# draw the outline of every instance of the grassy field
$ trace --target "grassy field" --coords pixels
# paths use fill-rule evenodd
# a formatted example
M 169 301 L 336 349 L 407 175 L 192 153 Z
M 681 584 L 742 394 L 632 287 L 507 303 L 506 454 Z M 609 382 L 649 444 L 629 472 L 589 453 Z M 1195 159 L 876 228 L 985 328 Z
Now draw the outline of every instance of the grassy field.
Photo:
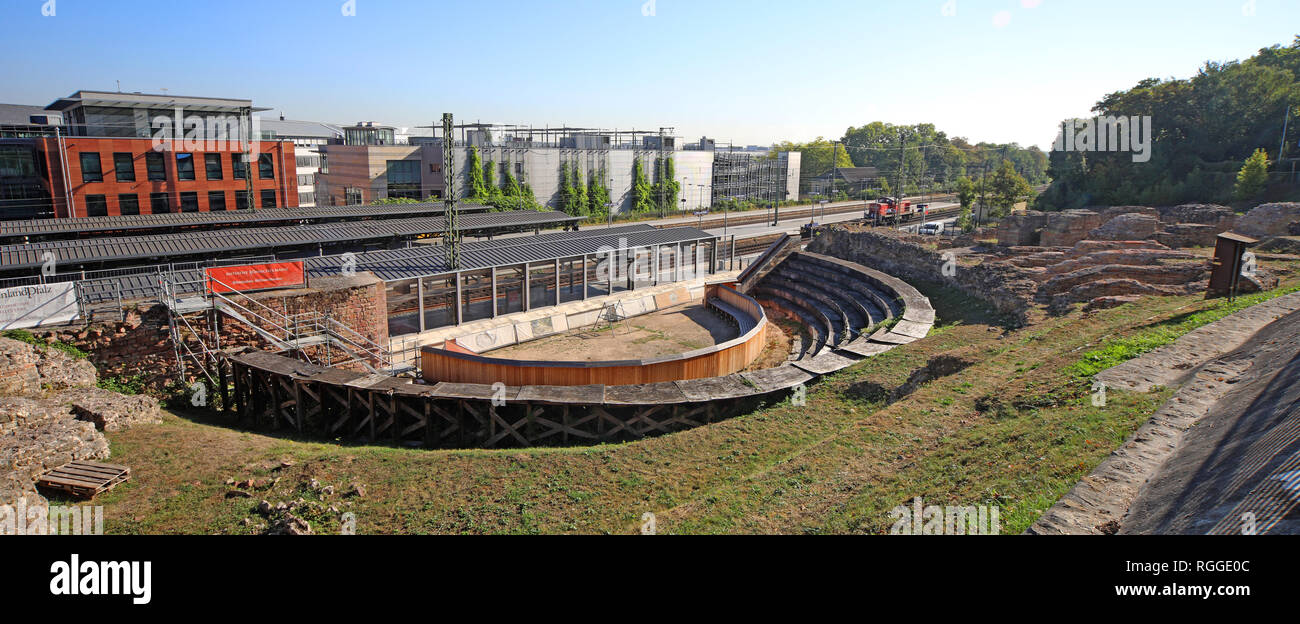
M 1105 407 L 1092 406 L 1089 381 L 1078 372 L 1096 353 L 1134 355 L 1139 349 L 1115 348 L 1157 332 L 1165 338 L 1223 314 L 1227 301 L 1206 302 L 1197 297 L 1152 298 L 1085 317 L 1078 312 L 1059 318 L 1036 317 L 1026 328 L 1006 329 L 989 313 L 954 292 L 929 284 L 916 285 L 933 300 L 940 319 L 932 336 L 830 376 L 809 389 L 807 407 L 775 403 L 746 416 L 665 437 L 598 447 L 493 451 L 437 451 L 310 441 L 234 429 L 204 414 L 168 414 L 164 423 L 110 435 L 114 462 L 132 466 L 133 481 L 101 497 L 109 533 L 257 533 L 263 528 L 253 509 L 259 501 L 319 500 L 355 514 L 359 533 L 636 533 L 643 512 L 655 512 L 659 533 L 887 533 L 889 509 L 920 496 L 929 504 L 995 505 L 1001 508 L 1003 533 L 1021 532 L 1167 400 L 1168 392 L 1139 395 L 1111 391 Z M 365 495 L 323 497 L 307 484 L 314 480 L 343 492 L 361 484 Z M 337 512 L 310 518 L 317 534 L 338 531 Z M 229 481 L 255 480 L 251 498 L 228 498 Z M 932 379 L 915 375 L 927 368 Z

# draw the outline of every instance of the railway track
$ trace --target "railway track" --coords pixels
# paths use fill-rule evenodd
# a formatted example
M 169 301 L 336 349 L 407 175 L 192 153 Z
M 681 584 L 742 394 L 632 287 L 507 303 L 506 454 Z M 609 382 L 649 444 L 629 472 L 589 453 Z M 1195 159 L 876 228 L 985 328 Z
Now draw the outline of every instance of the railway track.
M 829 206 L 824 210 L 815 207 L 797 208 L 781 208 L 780 213 L 782 220 L 799 220 L 812 218 L 814 210 L 818 215 L 835 215 L 856 212 L 865 212 L 868 201 Z M 724 220 L 727 226 L 735 226 L 768 223 L 771 218 L 771 211 L 746 211 L 748 212 L 724 218 L 712 216 L 699 221 L 696 227 L 700 229 L 714 229 L 724 227 Z M 924 197 L 927 203 L 956 200 L 954 195 L 939 195 Z M 655 225 L 659 228 L 680 227 L 680 223 L 676 225 Z M 908 200 L 917 201 L 922 197 L 909 197 Z M 932 219 L 941 211 L 931 212 Z

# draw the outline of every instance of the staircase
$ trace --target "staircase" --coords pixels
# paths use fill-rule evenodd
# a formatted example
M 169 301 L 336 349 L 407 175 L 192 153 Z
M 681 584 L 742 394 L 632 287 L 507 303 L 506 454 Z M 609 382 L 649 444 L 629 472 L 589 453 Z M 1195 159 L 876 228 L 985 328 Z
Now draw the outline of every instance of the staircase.
M 316 311 L 293 315 L 286 315 L 215 279 L 203 275 L 196 284 L 194 277 L 173 272 L 159 274 L 162 299 L 170 314 L 170 333 L 182 377 L 186 379 L 187 363 L 196 364 L 202 374 L 215 384 L 211 371 L 216 369 L 221 348 L 221 331 L 210 331 L 223 323 L 233 321 L 249 329 L 269 344 L 272 352 L 298 358 L 310 363 L 329 367 L 360 365 L 373 374 L 397 376 L 417 370 L 412 365 L 396 365 L 388 349 L 327 314 Z M 193 320 L 205 317 L 209 331 L 199 331 Z M 230 292 L 214 292 L 209 285 L 219 285 Z

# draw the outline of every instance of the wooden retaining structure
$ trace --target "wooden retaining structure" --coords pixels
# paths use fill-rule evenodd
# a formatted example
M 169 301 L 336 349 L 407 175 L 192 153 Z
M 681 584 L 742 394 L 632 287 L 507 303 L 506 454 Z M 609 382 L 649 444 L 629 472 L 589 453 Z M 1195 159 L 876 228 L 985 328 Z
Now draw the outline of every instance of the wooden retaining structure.
M 743 333 L 739 337 L 723 343 L 681 354 L 674 354 L 653 359 L 586 362 L 522 360 L 488 357 L 461 349 L 426 346 L 421 349 L 421 369 L 424 380 L 476 384 L 575 386 L 602 385 L 619 386 L 722 377 L 741 371 L 760 356 L 766 344 L 767 317 L 761 305 L 753 299 L 724 284 L 707 285 L 705 300 L 719 302 L 714 306 L 732 317 Z
M 549 385 L 492 383 L 428 382 L 329 368 L 243 347 L 222 352 L 218 368 L 218 390 L 224 412 L 241 425 L 320 437 L 433 448 L 508 448 L 577 445 L 621 442 L 693 428 L 747 413 L 825 375 L 924 336 L 935 319 L 928 300 L 903 281 L 859 265 L 824 256 L 800 252 L 800 259 L 874 285 L 890 293 L 889 307 L 898 307 L 901 319 L 893 330 L 883 330 L 806 360 L 767 369 L 702 378 L 628 384 Z M 754 315 L 764 313 L 754 300 L 724 285 L 714 292 L 717 299 L 738 310 L 752 301 Z M 747 345 L 766 322 L 765 313 L 760 324 L 741 335 Z
M 291 431 L 307 435 L 438 448 L 483 448 L 549 446 L 625 441 L 697 427 L 752 411 L 768 396 L 785 392 L 815 377 L 791 365 L 716 378 L 629 386 L 518 386 L 448 383 L 425 385 L 410 380 L 327 368 L 278 355 L 248 349 L 224 353 L 219 382 L 224 411 L 241 425 Z

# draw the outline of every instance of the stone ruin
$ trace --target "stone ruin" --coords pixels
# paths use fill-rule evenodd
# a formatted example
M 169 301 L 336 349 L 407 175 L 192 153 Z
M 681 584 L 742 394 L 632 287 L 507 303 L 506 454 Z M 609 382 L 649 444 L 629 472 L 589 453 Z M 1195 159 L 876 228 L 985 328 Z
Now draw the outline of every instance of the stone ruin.
M 75 460 L 99 460 L 109 458 L 109 444 L 102 432 L 120 430 L 139 424 L 161 422 L 159 405 L 155 399 L 143 396 L 126 396 L 96 387 L 97 374 L 93 364 L 53 348 L 45 348 L 6 338 L 0 338 L 0 505 L 18 506 L 24 500 L 26 511 L 49 505 L 35 488 L 34 481 L 45 472 Z
M 996 232 L 1000 248 L 993 252 L 1001 258 L 989 260 L 1021 267 L 1026 277 L 1038 283 L 1035 302 L 1048 304 L 1050 310 L 1061 313 L 1074 303 L 1086 303 L 1085 310 L 1112 307 L 1134 301 L 1144 295 L 1165 296 L 1195 294 L 1206 290 L 1211 266 L 1205 257 L 1182 249 L 1215 246 L 1218 234 L 1231 230 L 1260 238 L 1285 236 L 1289 229 L 1300 222 L 1300 204 L 1265 204 L 1242 216 L 1223 206 L 1193 204 L 1160 208 L 1128 206 L 1046 213 L 1031 211 L 1006 217 Z M 1279 280 L 1262 270 L 1244 281 L 1242 292 L 1253 292 L 1275 288 Z

